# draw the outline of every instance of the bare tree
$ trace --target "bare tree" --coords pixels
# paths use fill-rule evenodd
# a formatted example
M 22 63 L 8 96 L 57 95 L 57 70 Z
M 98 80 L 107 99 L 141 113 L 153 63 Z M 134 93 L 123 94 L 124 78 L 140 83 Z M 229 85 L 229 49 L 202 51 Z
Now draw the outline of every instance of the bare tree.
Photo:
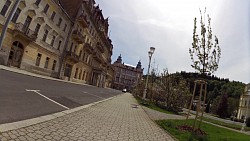
M 203 14 L 204 14 L 203 16 L 201 10 L 200 12 L 201 16 L 200 23 L 200 35 L 198 34 L 197 29 L 197 20 L 195 16 L 194 22 L 193 39 L 192 48 L 189 48 L 189 52 L 191 57 L 192 62 L 191 66 L 202 74 L 210 74 L 214 72 L 218 69 L 219 60 L 221 55 L 221 50 L 219 46 L 219 42 L 217 36 L 214 36 L 214 38 L 213 37 L 211 25 L 211 19 L 208 14 L 207 17 L 207 24 L 205 19 L 206 9 L 205 10 Z M 213 40 L 213 38 L 214 39 L 214 43 Z

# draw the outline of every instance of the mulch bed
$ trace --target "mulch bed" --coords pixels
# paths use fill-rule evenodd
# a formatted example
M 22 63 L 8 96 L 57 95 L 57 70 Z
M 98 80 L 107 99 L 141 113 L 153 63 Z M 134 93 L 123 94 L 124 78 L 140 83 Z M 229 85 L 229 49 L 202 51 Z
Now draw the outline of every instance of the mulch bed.
M 189 132 L 194 133 L 197 135 L 204 136 L 208 134 L 204 131 L 200 129 L 198 129 L 192 130 L 194 129 L 190 126 L 186 125 L 181 125 L 176 128 L 181 131 L 185 131 Z

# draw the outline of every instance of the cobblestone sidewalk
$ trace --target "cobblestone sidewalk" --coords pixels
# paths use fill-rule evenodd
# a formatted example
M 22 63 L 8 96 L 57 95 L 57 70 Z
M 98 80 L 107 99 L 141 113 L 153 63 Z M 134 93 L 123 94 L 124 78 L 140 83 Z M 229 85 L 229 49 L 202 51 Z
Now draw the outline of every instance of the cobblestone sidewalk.
M 131 94 L 127 93 L 109 100 L 71 114 L 52 120 L 34 125 L 27 127 L 2 133 L 0 136 L 1 141 L 7 141 L 5 140 L 16 141 L 31 141 L 35 140 L 40 141 L 104 141 L 119 141 L 117 140 L 126 141 L 170 141 L 175 140 L 151 120 L 141 107 L 135 108 L 136 101 Z
M 171 119 L 178 119 L 182 120 L 187 118 L 184 116 L 172 114 L 168 114 L 164 113 L 154 110 L 151 109 L 143 106 L 142 108 L 143 108 L 148 115 L 152 120 L 156 120 Z

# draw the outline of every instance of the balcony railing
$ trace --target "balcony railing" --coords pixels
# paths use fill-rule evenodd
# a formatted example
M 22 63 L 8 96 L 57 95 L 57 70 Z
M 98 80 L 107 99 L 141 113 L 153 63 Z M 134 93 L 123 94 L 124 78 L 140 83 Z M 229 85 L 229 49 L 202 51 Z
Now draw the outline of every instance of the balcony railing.
M 87 21 L 87 16 L 82 14 L 78 17 L 78 20 L 82 25 L 84 28 L 87 28 L 89 24 L 88 19 Z
M 77 30 L 74 30 L 72 34 L 72 38 L 76 40 L 78 43 L 83 43 L 84 42 L 84 38 L 82 34 Z
M 18 35 L 21 35 L 29 39 L 30 40 L 34 41 L 34 39 L 35 41 L 37 37 L 37 33 L 35 33 L 35 31 L 30 30 L 29 27 L 26 26 L 21 23 L 17 23 L 15 26 L 15 29 L 13 30 L 17 31 Z
M 75 53 L 71 51 L 66 51 L 65 54 L 66 54 L 66 58 L 67 58 L 72 61 L 76 63 L 79 62 L 79 56 Z

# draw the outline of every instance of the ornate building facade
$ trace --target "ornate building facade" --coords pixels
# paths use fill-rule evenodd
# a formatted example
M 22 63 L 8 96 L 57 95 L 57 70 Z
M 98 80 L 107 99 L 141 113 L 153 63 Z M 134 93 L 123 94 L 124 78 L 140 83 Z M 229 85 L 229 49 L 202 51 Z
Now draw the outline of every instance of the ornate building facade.
M 59 62 L 59 58 L 63 52 L 65 41 L 68 35 L 71 21 L 58 2 L 53 0 L 22 0 L 19 5 L 8 27 L 1 51 L 0 52 L 0 64 L 20 68 L 32 72 L 40 74 L 49 76 L 56 77 L 58 73 Z M 10 15 L 10 11 L 14 4 L 15 0 L 0 0 L 0 29 L 1 31 L 6 19 Z
M 246 85 L 244 92 L 241 96 L 240 99 L 239 103 L 239 107 L 238 112 L 237 119 L 244 119 L 246 116 L 246 118 L 250 117 L 250 83 Z
M 137 64 L 137 66 L 134 66 L 126 64 L 125 65 L 122 61 L 122 59 L 121 54 L 113 64 L 113 66 L 115 71 L 115 75 L 113 84 L 112 88 L 120 90 L 127 89 L 127 91 L 132 91 L 133 89 L 139 81 L 141 81 L 143 73 L 143 69 L 140 60 Z
M 94 0 L 75 0 L 71 1 L 67 0 L 22 0 L 8 28 L 4 42 L 3 47 L 0 52 L 0 64 L 17 67 L 29 71 L 40 74 L 77 82 L 89 84 L 100 87 L 111 86 L 110 82 L 112 75 L 111 59 L 113 47 L 112 43 L 108 35 L 108 28 L 109 26 L 108 19 L 103 17 L 102 10 L 96 5 Z M 13 6 L 14 0 L 0 0 L 0 30 L 1 30 L 12 6 Z
M 90 84 L 101 87 L 105 87 L 108 80 L 107 81 L 108 74 L 111 63 L 111 58 L 113 46 L 108 36 L 108 28 L 109 26 L 107 18 L 105 19 L 98 5 L 96 5 L 94 0 L 85 1 L 79 0 L 72 1 L 64 0 L 60 0 L 61 4 L 70 16 L 74 23 L 71 34 L 71 37 L 68 42 L 68 46 L 66 48 L 66 53 L 63 61 L 62 72 L 62 79 L 69 79 L 73 81 L 79 81 L 85 83 Z

